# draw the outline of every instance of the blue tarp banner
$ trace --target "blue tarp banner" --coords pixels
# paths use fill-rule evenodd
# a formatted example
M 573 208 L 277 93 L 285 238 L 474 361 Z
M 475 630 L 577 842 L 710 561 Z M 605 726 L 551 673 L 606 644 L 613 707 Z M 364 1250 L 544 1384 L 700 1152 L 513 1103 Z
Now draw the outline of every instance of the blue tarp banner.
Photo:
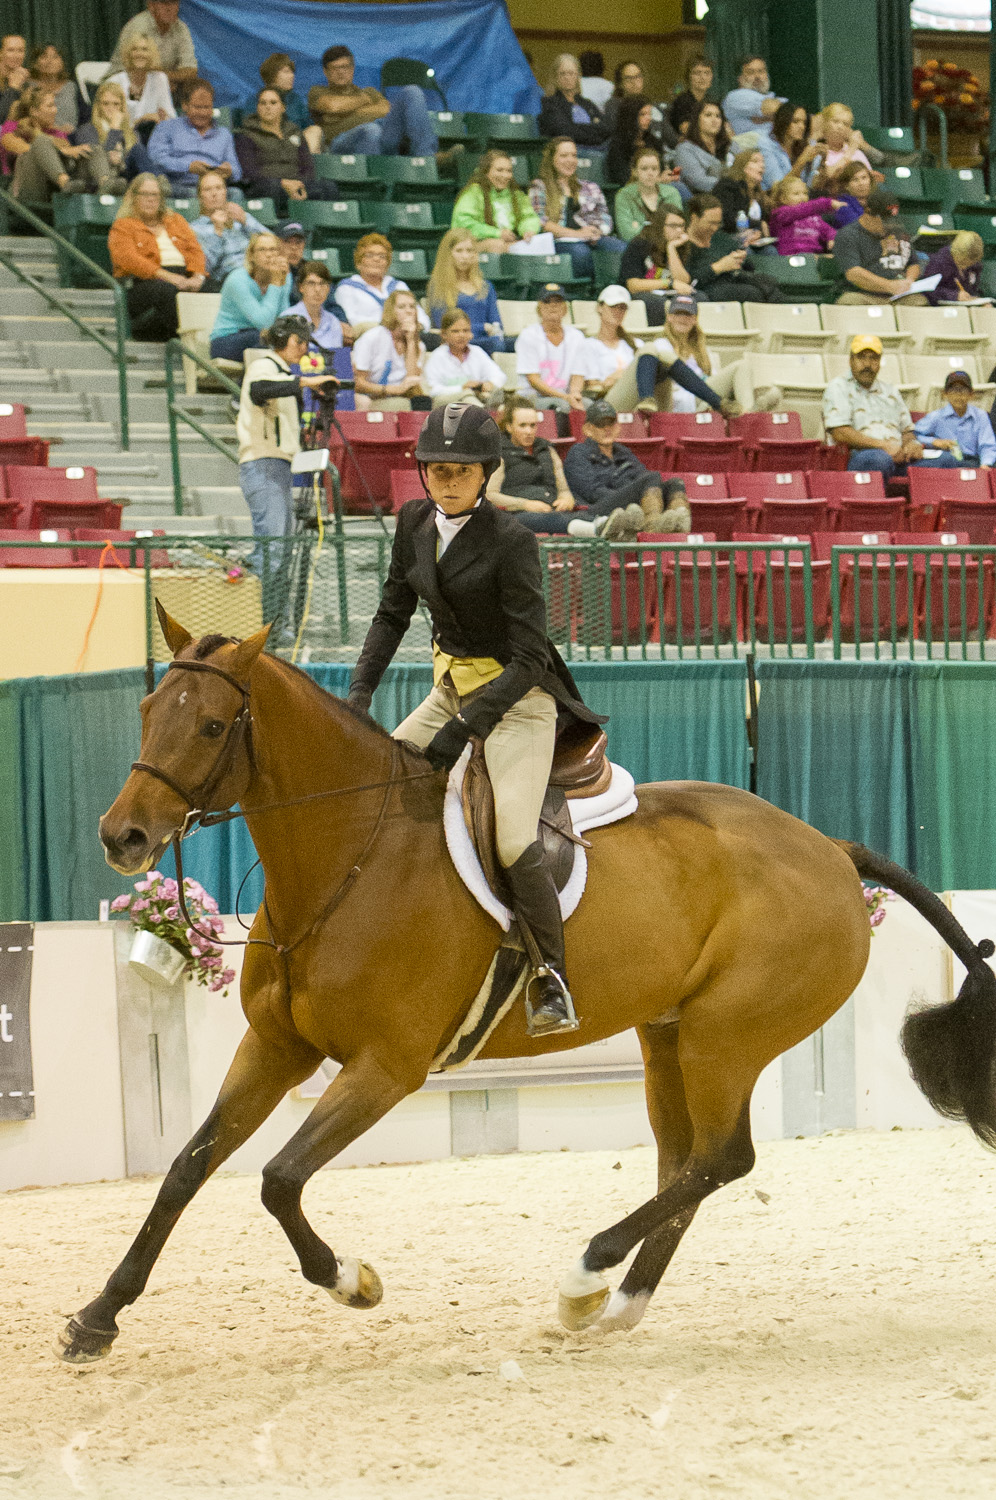
M 184 0 L 183 18 L 192 31 L 200 72 L 215 84 L 218 104 L 240 105 L 260 88 L 259 63 L 274 51 L 289 53 L 297 68 L 296 91 L 304 97 L 311 86 L 325 82 L 319 59 L 328 46 L 342 44 L 350 47 L 357 61 L 355 80 L 358 85 L 379 87 L 380 67 L 386 60 L 400 56 L 421 61 L 434 68 L 451 110 L 538 113 L 542 96 L 512 29 L 504 0 L 438 0 L 408 4 L 321 3 L 317 0 L 242 0 L 238 6 L 227 0 Z

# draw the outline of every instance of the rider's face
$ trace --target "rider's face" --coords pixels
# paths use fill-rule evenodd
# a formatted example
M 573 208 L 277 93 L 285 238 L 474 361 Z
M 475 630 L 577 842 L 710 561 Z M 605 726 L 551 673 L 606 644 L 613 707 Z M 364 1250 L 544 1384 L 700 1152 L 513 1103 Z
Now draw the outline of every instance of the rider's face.
M 426 483 L 430 496 L 438 507 L 450 515 L 458 514 L 473 507 L 484 480 L 484 470 L 482 464 L 440 463 L 431 463 L 426 466 Z

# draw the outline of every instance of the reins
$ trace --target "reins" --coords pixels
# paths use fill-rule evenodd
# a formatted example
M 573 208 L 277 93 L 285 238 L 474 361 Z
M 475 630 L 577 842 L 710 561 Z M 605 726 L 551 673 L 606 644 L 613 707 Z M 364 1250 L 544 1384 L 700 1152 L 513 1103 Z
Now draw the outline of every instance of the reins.
M 167 786 L 186 804 L 188 810 L 182 826 L 175 830 L 170 840 L 176 862 L 179 907 L 188 928 L 207 941 L 223 946 L 267 945 L 285 957 L 310 935 L 339 905 L 360 873 L 384 822 L 391 788 L 400 784 L 437 775 L 433 770 L 402 778 L 396 777 L 397 746 L 392 743 L 390 774 L 387 780 L 332 789 L 254 808 L 207 813 L 197 804 L 209 801 L 213 792 L 229 771 L 237 749 L 244 740 L 251 767 L 255 768 L 251 732 L 250 689 L 223 669 L 208 662 L 173 660 L 167 669 L 202 671 L 218 676 L 241 695 L 242 705 L 229 727 L 224 743 L 208 776 L 191 792 L 162 769 L 144 761 L 133 761 L 131 769 L 149 774 Z M 385 794 L 373 830 L 357 860 L 309 928 L 291 944 L 284 945 L 272 940 L 273 927 L 264 892 L 262 905 L 271 937 L 240 940 L 221 939 L 198 928 L 189 913 L 185 898 L 181 842 L 199 827 L 205 828 L 267 812 L 304 805 L 318 800 L 384 789 Z

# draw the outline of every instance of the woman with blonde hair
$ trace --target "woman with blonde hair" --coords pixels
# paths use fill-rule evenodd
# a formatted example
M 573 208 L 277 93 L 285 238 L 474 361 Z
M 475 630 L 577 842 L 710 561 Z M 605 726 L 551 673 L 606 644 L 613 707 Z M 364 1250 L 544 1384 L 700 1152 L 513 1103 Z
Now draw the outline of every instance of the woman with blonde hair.
M 0 169 L 13 172 L 12 194 L 15 198 L 48 203 L 55 193 L 81 193 L 103 190 L 102 184 L 113 175 L 103 151 L 84 144 L 72 145 L 65 130 L 56 125 L 56 96 L 42 84 L 32 84 L 25 89 L 13 107 L 11 117 L 0 129 Z
M 122 54 L 123 70 L 112 75 L 108 81 L 120 84 L 124 91 L 129 118 L 132 125 L 153 125 L 176 116 L 167 75 L 162 69 L 158 50 L 153 38 L 137 35 L 125 43 Z
M 932 255 L 922 273 L 924 278 L 940 273 L 941 279 L 933 291 L 926 293 L 932 305 L 969 301 L 978 296 L 984 248 L 982 238 L 975 232 L 962 230 L 957 233 L 950 242 Z
M 440 242 L 427 290 L 431 324 L 437 328 L 446 312 L 458 308 L 466 314 L 471 326 L 473 343 L 489 355 L 507 350 L 494 285 L 485 279 L 480 270 L 477 248 L 471 234 L 464 229 L 450 229 Z
M 566 252 L 570 255 L 574 277 L 592 281 L 594 277 L 593 249 L 621 253 L 626 249 L 625 242 L 612 235 L 612 219 L 602 190 L 596 183 L 578 178 L 578 151 L 574 140 L 568 136 L 561 136 L 547 143 L 541 159 L 538 177 L 531 183 L 529 191 L 530 202 L 544 230 L 553 235 L 558 253 Z
M 498 149 L 485 152 L 472 176 L 455 201 L 452 216 L 452 227 L 469 233 L 480 250 L 492 253 L 503 253 L 520 241 L 528 242 L 540 231 L 541 225 L 526 195 L 514 181 L 513 163 L 506 152 Z
M 853 128 L 853 112 L 848 105 L 837 102 L 826 105 L 816 119 L 816 135 L 823 143 L 813 183 L 814 191 L 820 192 L 823 187 L 823 178 L 836 175 L 852 161 L 859 161 L 865 165 L 874 178 L 875 174 L 870 161 L 863 148 L 866 144 L 860 131 Z
M 109 231 L 108 242 L 113 274 L 127 284 L 127 302 L 133 337 L 150 341 L 165 341 L 176 336 L 178 325 L 176 303 L 178 291 L 200 292 L 205 280 L 205 255 L 185 218 L 166 209 L 161 183 L 153 173 L 142 173 L 129 185 Z
M 211 336 L 210 349 L 211 357 L 240 361 L 246 349 L 263 347 L 262 331 L 270 326 L 290 305 L 292 279 L 282 243 L 276 235 L 265 231 L 250 236 L 243 267 L 232 270 L 226 277 L 222 286 L 221 301 Z
M 76 131 L 76 141 L 102 150 L 105 154 L 113 177 L 100 191 L 118 194 L 124 192 L 128 182 L 140 173 L 152 170 L 152 163 L 145 148 L 137 138 L 128 115 L 125 94 L 120 84 L 108 79 L 99 85 L 93 96 L 90 120 Z
M 352 354 L 356 393 L 355 402 L 357 410 L 407 411 L 412 409 L 411 396 L 423 396 L 421 373 L 427 350 L 420 338 L 415 295 L 407 288 L 393 291 L 385 301 L 381 323 L 369 328 L 356 341 Z
M 580 63 L 573 54 L 562 53 L 555 58 L 551 67 L 547 88 L 538 119 L 539 134 L 548 138 L 567 136 L 577 144 L 588 146 L 600 146 L 606 141 L 609 132 L 600 109 L 593 101 L 582 97 Z

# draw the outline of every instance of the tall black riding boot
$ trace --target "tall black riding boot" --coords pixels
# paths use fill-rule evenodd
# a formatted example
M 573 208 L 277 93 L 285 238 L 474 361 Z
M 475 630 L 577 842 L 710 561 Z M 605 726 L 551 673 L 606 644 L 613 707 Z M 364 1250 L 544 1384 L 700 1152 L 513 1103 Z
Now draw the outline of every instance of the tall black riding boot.
M 513 909 L 520 924 L 526 927 L 534 940 L 542 961 L 534 970 L 527 989 L 527 1016 L 530 1035 L 544 1035 L 578 1029 L 578 1023 L 566 981 L 565 968 L 563 922 L 554 881 L 547 864 L 542 844 L 538 839 L 505 872 L 511 888 Z

